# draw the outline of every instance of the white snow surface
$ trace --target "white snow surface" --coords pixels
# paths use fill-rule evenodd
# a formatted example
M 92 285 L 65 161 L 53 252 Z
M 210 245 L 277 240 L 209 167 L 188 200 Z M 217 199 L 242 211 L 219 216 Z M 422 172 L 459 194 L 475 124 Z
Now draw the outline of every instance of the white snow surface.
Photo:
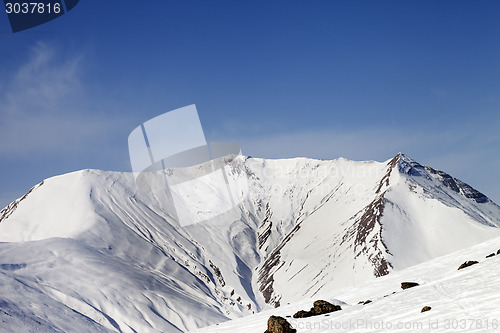
M 240 157 L 231 162 L 229 177 L 237 184 L 248 184 L 248 195 L 236 209 L 239 216 L 221 214 L 217 219 L 182 227 L 176 219 L 164 178 L 160 173 L 149 189 L 136 187 L 132 173 L 84 170 L 48 179 L 0 212 L 0 331 L 97 332 L 183 332 L 245 316 L 280 305 L 276 314 L 288 309 L 287 303 L 301 305 L 304 299 L 316 298 L 337 290 L 350 290 L 356 297 L 374 298 L 379 294 L 365 293 L 365 286 L 414 270 L 416 265 L 500 236 L 500 207 L 465 184 L 439 171 L 420 165 L 403 154 L 384 162 L 359 162 L 340 159 L 325 161 L 300 158 L 285 160 L 270 160 Z M 356 310 L 352 300 L 341 293 L 334 296 Z M 264 315 L 259 314 L 248 320 L 261 328 Z M 207 183 L 207 198 L 212 198 Z
M 500 298 L 500 254 L 486 259 L 485 256 L 500 250 L 500 239 L 498 237 L 472 247 L 461 250 L 367 282 L 354 287 L 349 287 L 320 294 L 313 298 L 301 300 L 275 309 L 263 311 L 257 314 L 229 321 L 194 331 L 198 333 L 220 333 L 231 332 L 246 333 L 265 332 L 268 319 L 271 315 L 284 317 L 298 333 L 305 332 L 315 333 L 336 332 L 500 332 L 500 308 L 497 303 Z M 341 306 L 342 310 L 322 315 L 305 318 L 293 318 L 293 314 L 300 310 L 310 310 L 314 301 L 319 299 Z M 400 288 L 402 282 L 418 282 L 419 286 L 404 290 Z M 472 259 L 480 263 L 458 270 L 461 264 Z M 420 312 L 425 305 L 432 308 L 426 312 Z M 361 304 L 368 300 L 372 303 Z

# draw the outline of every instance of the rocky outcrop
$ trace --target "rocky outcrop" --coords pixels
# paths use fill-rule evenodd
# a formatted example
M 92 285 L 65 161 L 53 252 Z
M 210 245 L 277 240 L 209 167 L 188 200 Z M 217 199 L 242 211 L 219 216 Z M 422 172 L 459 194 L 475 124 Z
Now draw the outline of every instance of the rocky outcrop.
M 311 308 L 311 312 L 315 315 L 319 315 L 328 313 L 341 310 L 341 306 L 335 305 L 323 300 L 318 300 L 313 303 L 313 308 Z
M 282 267 L 284 263 L 281 259 L 281 251 L 283 247 L 287 244 L 294 235 L 300 228 L 301 224 L 300 223 L 296 225 L 277 247 L 269 256 L 264 263 L 260 269 L 257 281 L 259 285 L 259 290 L 264 297 L 266 303 L 274 305 L 276 307 L 280 307 L 280 302 L 281 296 L 275 294 L 273 286 L 274 282 L 274 273 Z
M 218 280 L 218 281 L 222 288 L 223 287 L 224 287 L 226 283 L 220 270 L 210 259 L 209 262 L 210 266 Z
M 277 316 L 271 316 L 268 320 L 268 325 L 267 330 L 263 333 L 296 333 L 296 329 L 293 329 L 292 327 L 285 318 Z
M 422 313 L 428 311 L 432 309 L 430 306 L 424 306 L 421 311 Z
M 11 203 L 6 207 L 0 211 L 0 223 L 7 219 L 17 208 L 20 203 L 21 202 L 27 198 L 32 192 L 44 184 L 44 180 L 42 182 L 32 187 L 25 195 Z
M 467 261 L 465 262 L 461 265 L 459 266 L 458 270 L 471 266 L 478 263 L 478 261 Z
M 313 303 L 313 307 L 308 311 L 301 310 L 299 311 L 292 316 L 295 318 L 304 318 L 330 313 L 336 311 L 342 310 L 340 306 L 332 304 L 326 301 L 322 300 L 318 300 Z
M 260 226 L 258 232 L 258 245 L 259 251 L 265 245 L 270 235 L 271 235 L 272 221 L 271 222 L 272 213 L 269 206 L 269 202 L 266 205 L 266 213 L 265 217 Z
M 313 316 L 311 315 L 313 314 L 309 311 L 301 310 L 297 312 L 293 315 L 293 318 L 305 318 Z
M 430 167 L 426 166 L 425 169 L 432 174 L 438 176 L 438 180 L 445 186 L 457 193 L 460 193 L 466 197 L 466 198 L 471 199 L 478 203 L 485 203 L 490 200 L 482 193 L 476 190 L 467 184 L 457 179 L 442 171 L 434 169 Z
M 419 284 L 415 282 L 402 282 L 401 285 L 401 287 L 403 290 L 411 288 L 417 286 L 419 286 Z

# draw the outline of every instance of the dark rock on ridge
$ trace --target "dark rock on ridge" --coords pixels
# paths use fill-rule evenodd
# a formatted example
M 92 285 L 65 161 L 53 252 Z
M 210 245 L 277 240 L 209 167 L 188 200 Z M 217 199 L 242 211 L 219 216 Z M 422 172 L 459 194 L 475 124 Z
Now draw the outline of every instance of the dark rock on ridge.
M 310 311 L 306 311 L 302 310 L 299 311 L 292 316 L 295 318 L 305 318 L 318 315 L 330 313 L 336 311 L 342 310 L 340 306 L 332 304 L 326 301 L 322 300 L 318 300 L 313 303 L 313 306 Z
M 478 261 L 467 261 L 465 262 L 461 265 L 459 266 L 458 270 L 471 266 L 478 263 Z
M 415 282 L 402 282 L 401 285 L 401 287 L 403 290 L 417 286 L 419 286 L 419 284 Z

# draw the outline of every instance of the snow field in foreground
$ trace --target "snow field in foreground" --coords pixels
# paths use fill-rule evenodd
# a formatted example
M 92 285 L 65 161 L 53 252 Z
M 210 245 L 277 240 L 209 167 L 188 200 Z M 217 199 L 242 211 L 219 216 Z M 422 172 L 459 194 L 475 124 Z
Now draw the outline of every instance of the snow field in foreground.
M 357 287 L 344 288 L 337 291 L 323 294 L 311 299 L 304 300 L 246 317 L 237 319 L 195 331 L 199 333 L 226 332 L 256 333 L 266 331 L 267 321 L 271 315 L 290 316 L 300 310 L 309 310 L 316 299 L 323 299 L 342 306 L 342 310 L 324 315 L 300 319 L 286 318 L 298 332 L 320 333 L 325 332 L 459 332 L 500 332 L 500 308 L 497 303 L 500 298 L 500 254 L 490 258 L 484 257 L 500 248 L 500 237 L 451 254 L 367 282 Z M 418 282 L 420 286 L 404 290 L 400 289 L 400 284 L 407 281 Z M 462 263 L 469 260 L 478 260 L 478 264 L 463 269 L 457 270 Z M 430 306 L 432 310 L 421 313 L 423 306 Z M 368 300 L 373 301 L 365 305 L 357 303 Z

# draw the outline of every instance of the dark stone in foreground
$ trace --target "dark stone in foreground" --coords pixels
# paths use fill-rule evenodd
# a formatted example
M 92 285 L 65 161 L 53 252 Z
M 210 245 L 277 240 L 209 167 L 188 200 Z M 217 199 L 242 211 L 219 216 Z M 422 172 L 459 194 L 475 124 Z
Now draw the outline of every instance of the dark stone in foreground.
M 488 258 L 495 256 L 495 253 L 492 253 L 488 255 L 485 257 Z
M 318 300 L 313 303 L 313 306 L 310 311 L 306 311 L 302 310 L 299 311 L 292 316 L 295 318 L 305 318 L 318 315 L 330 313 L 336 311 L 342 310 L 340 306 L 336 305 L 334 305 L 326 301 L 322 300 Z
M 431 307 L 429 306 L 424 306 L 421 311 L 421 312 L 425 312 L 431 310 Z
M 292 328 L 290 323 L 288 323 L 286 319 L 278 316 L 271 316 L 268 320 L 268 327 L 266 331 L 263 333 L 296 333 L 296 329 Z
M 403 282 L 401 283 L 401 287 L 403 290 L 406 289 L 411 288 L 417 286 L 419 286 L 419 284 L 415 282 Z
M 296 312 L 293 316 L 293 318 L 305 318 L 313 316 L 313 314 L 309 311 L 299 310 L 301 311 Z
M 459 270 L 473 265 L 478 263 L 478 261 L 467 261 L 465 262 L 461 265 L 460 266 L 458 269 Z
M 500 255 L 500 249 L 499 249 L 496 254 L 499 255 Z
M 341 310 L 341 307 L 337 305 L 334 305 L 326 301 L 322 300 L 318 300 L 313 303 L 313 307 L 310 311 L 314 313 L 314 315 L 319 315 L 328 313 Z

